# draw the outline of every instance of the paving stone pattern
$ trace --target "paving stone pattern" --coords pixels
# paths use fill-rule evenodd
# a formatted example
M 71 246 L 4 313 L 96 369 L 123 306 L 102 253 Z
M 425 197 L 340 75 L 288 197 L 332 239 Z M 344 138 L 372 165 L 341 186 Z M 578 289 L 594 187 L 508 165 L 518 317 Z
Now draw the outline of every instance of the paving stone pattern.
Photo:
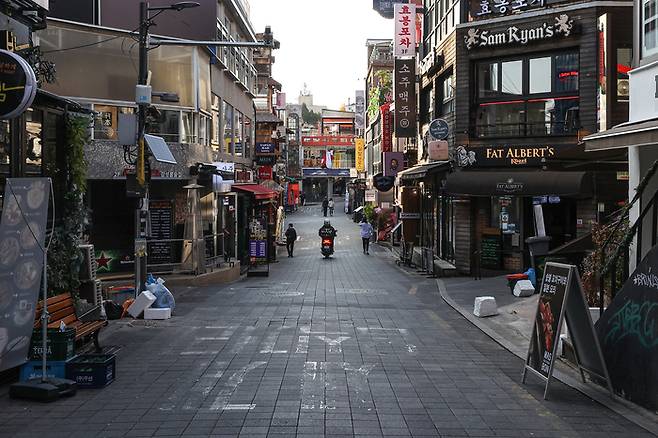
M 550 401 L 542 401 L 543 384 L 531 378 L 529 385 L 520 385 L 522 362 L 489 339 L 441 301 L 434 280 L 396 268 L 387 250 L 373 246 L 370 257 L 362 254 L 357 226 L 338 209 L 333 221 L 339 231 L 334 258 L 321 259 L 317 232 L 322 222 L 318 207 L 309 207 L 290 216 L 300 235 L 295 258 L 287 258 L 282 250 L 269 278 L 251 278 L 220 288 L 177 290 L 178 304 L 173 320 L 148 324 L 117 324 L 109 331 L 104 343 L 122 347 L 118 354 L 117 380 L 106 389 L 80 391 L 75 397 L 50 404 L 38 404 L 8 399 L 5 386 L 0 390 L 0 437 L 149 437 L 153 436 L 300 437 L 488 436 L 507 437 L 646 436 L 644 432 L 612 412 L 557 382 Z

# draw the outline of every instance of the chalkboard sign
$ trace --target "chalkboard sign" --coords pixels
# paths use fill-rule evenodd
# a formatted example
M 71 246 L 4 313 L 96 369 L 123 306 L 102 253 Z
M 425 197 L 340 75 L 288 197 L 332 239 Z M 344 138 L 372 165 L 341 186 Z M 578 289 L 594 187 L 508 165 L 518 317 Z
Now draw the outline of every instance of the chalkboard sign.
M 502 262 L 502 252 L 501 239 L 499 235 L 483 235 L 481 242 L 481 267 L 487 269 L 500 269 Z
M 171 201 L 163 200 L 152 200 L 149 204 L 149 208 L 151 231 L 151 237 L 155 240 L 168 240 L 173 238 L 173 206 Z M 173 255 L 172 243 L 168 242 L 155 242 L 149 244 L 149 252 L 148 256 L 150 264 L 171 264 Z
M 658 274 L 654 272 L 658 263 L 658 247 L 653 247 L 631 275 L 597 323 L 596 327 L 610 375 L 614 391 L 631 401 L 653 411 L 658 410 Z
M 545 266 L 537 307 L 533 329 L 523 374 L 523 384 L 529 371 L 546 381 L 544 399 L 548 395 L 563 322 L 566 318 L 569 329 L 569 335 L 574 347 L 577 365 L 585 383 L 585 372 L 601 380 L 608 382 L 608 388 L 612 391 L 606 367 L 594 328 L 576 266 L 549 262 Z

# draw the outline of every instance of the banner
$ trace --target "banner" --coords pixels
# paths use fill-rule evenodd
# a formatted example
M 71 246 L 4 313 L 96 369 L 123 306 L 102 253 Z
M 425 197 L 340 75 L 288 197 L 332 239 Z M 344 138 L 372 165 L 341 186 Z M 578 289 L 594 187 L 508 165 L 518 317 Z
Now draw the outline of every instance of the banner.
M 415 57 L 416 41 L 416 6 L 413 4 L 401 4 L 399 3 L 394 5 L 395 34 L 394 55 L 396 58 Z
M 5 187 L 4 202 L 0 227 L 0 371 L 19 366 L 26 362 L 32 333 L 37 301 L 39 296 L 43 267 L 43 251 L 45 240 L 51 183 L 49 178 L 9 178 Z
M 395 177 L 400 172 L 404 169 L 404 154 L 401 152 L 384 152 L 384 176 L 388 176 Z
M 381 150 L 383 152 L 388 152 L 392 151 L 392 120 L 390 108 L 390 104 L 386 103 L 380 107 L 381 115 L 381 127 L 382 131 Z
M 397 138 L 416 138 L 416 122 L 417 118 L 416 107 L 415 67 L 415 59 L 395 59 L 394 63 L 395 67 L 394 75 L 395 129 L 394 131 Z
M 358 172 L 365 172 L 365 142 L 363 138 L 357 138 L 355 141 L 355 167 Z

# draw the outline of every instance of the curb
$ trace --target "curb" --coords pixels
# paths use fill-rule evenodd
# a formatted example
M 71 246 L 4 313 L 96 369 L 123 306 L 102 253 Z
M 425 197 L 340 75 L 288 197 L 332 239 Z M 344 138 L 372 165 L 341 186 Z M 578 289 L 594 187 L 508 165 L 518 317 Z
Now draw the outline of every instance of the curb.
M 559 381 L 609 409 L 652 434 L 658 437 L 658 416 L 647 410 L 617 396 L 611 397 L 608 392 L 595 386 L 586 384 L 561 370 L 554 369 L 553 377 Z M 476 317 L 470 313 L 463 310 L 448 294 L 445 283 L 438 277 L 436 281 L 438 290 L 442 299 L 452 308 L 485 334 L 508 351 L 525 361 L 527 352 L 508 341 L 491 328 L 484 324 Z

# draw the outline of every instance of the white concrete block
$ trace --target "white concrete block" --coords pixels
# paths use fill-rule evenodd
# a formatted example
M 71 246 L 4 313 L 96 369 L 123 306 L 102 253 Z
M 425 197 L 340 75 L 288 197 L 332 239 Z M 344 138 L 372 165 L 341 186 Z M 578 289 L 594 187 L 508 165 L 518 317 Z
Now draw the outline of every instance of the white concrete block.
M 144 310 L 148 308 L 156 301 L 156 297 L 151 292 L 147 291 L 143 291 L 135 300 L 128 309 L 128 313 L 136 319 Z
M 153 308 L 151 307 L 144 310 L 144 320 L 165 320 L 171 318 L 171 308 Z
M 528 297 L 533 295 L 535 290 L 534 286 L 532 285 L 531 281 L 527 280 L 521 280 L 516 283 L 513 292 L 513 294 L 518 297 Z
M 494 297 L 490 296 L 475 297 L 474 308 L 474 315 L 478 317 L 484 317 L 496 315 L 498 314 L 496 301 Z

